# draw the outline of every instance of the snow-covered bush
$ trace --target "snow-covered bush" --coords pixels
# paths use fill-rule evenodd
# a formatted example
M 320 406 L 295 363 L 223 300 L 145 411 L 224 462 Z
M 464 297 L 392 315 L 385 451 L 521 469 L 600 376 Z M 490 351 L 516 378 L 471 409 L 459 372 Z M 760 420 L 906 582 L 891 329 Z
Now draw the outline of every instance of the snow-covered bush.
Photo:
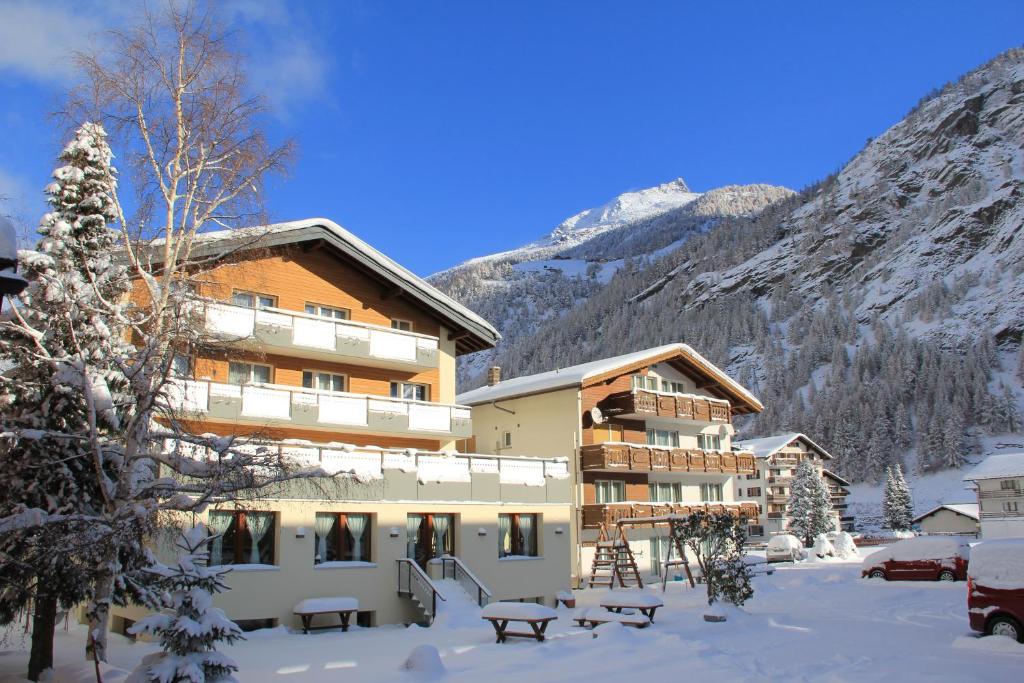
M 857 555 L 857 549 L 853 537 L 848 532 L 840 531 L 836 536 L 833 545 L 836 557 L 843 559 L 849 559 Z
M 231 643 L 243 637 L 240 629 L 222 610 L 213 606 L 213 595 L 226 589 L 223 578 L 227 571 L 208 566 L 208 543 L 217 536 L 209 532 L 205 526 L 198 525 L 182 533 L 177 543 L 179 554 L 175 566 L 156 565 L 149 570 L 156 576 L 156 581 L 164 590 L 163 606 L 174 614 L 163 613 L 147 616 L 130 628 L 130 634 L 149 634 L 158 638 L 163 651 L 146 656 L 125 683 L 238 683 L 232 674 L 239 669 L 235 662 L 215 649 L 218 642 Z
M 745 520 L 728 514 L 709 514 L 700 510 L 682 519 L 672 519 L 671 524 L 671 533 L 674 539 L 680 542 L 696 560 L 705 580 L 708 604 L 712 605 L 719 599 L 737 606 L 741 605 L 754 595 L 751 583 L 751 571 L 744 561 Z
M 814 555 L 819 558 L 822 558 L 835 556 L 835 549 L 832 543 L 828 538 L 826 534 L 822 533 L 815 538 L 813 549 Z

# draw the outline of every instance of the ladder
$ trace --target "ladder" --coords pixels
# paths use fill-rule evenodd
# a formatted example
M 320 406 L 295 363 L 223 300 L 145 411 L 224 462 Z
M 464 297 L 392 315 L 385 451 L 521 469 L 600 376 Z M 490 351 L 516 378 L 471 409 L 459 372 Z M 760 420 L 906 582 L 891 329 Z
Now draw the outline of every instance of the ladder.
M 666 554 L 666 558 L 662 565 L 662 591 L 666 592 L 669 570 L 670 567 L 675 567 L 682 566 L 686 575 L 691 588 L 695 588 L 695 581 L 689 566 L 686 556 L 682 541 L 671 534 L 671 525 L 670 528 L 670 537 L 671 541 Z M 672 559 L 673 548 L 674 549 L 678 559 Z
M 605 524 L 601 522 L 588 587 L 606 586 L 614 590 L 616 582 L 623 588 L 633 586 L 641 589 L 643 585 L 634 556 L 621 526 L 617 525 L 617 537 L 610 537 Z

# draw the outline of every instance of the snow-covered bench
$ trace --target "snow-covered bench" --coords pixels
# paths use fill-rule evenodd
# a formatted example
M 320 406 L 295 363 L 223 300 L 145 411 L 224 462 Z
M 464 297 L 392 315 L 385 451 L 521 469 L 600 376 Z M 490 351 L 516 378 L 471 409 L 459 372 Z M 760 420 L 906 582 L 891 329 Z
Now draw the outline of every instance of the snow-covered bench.
M 641 591 L 613 591 L 601 599 L 600 605 L 613 613 L 622 613 L 623 609 L 634 609 L 638 610 L 653 623 L 655 611 L 664 604 L 661 598 L 649 593 Z
M 639 628 L 644 628 L 650 625 L 651 621 L 648 617 L 642 614 L 627 614 L 610 611 L 600 608 L 591 607 L 589 608 L 582 608 L 576 611 L 573 618 L 577 625 L 582 627 L 586 626 L 595 627 L 604 623 L 615 622 Z
M 497 602 L 489 604 L 482 609 L 481 617 L 491 623 L 495 630 L 497 643 L 503 643 L 509 636 L 533 638 L 540 642 L 545 641 L 545 632 L 549 623 L 558 618 L 555 610 L 546 606 L 530 603 Z M 508 625 L 513 622 L 525 623 L 530 626 L 531 632 L 519 631 L 508 631 Z
M 306 599 L 296 604 L 292 612 L 300 617 L 303 627 L 303 633 L 309 633 L 309 631 L 337 627 L 335 626 L 326 626 L 312 627 L 311 624 L 313 616 L 325 614 L 338 614 L 341 621 L 340 625 L 343 631 L 348 631 L 351 615 L 359 610 L 358 599 L 347 597 L 325 597 Z

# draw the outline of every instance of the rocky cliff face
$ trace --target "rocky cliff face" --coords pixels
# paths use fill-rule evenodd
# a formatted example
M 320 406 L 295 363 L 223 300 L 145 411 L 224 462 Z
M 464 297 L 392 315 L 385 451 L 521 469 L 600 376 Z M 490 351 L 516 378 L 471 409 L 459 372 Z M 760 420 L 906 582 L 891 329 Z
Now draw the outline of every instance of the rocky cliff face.
M 643 228 L 607 230 L 558 253 L 561 259 L 587 259 L 596 274 L 552 306 L 544 297 L 529 299 L 548 286 L 544 269 L 539 279 L 516 279 L 517 264 L 495 265 L 462 281 L 467 290 L 453 292 L 512 332 L 496 359 L 509 377 L 673 341 L 689 342 L 754 389 L 768 406 L 764 414 L 740 426 L 748 437 L 786 429 L 806 432 L 838 456 L 833 467 L 855 480 L 876 480 L 887 465 L 902 461 L 917 473 L 961 465 L 995 442 L 987 436 L 1023 431 L 1020 419 L 1024 316 L 1024 50 L 1012 50 L 949 85 L 870 143 L 838 173 L 793 196 L 780 190 L 736 202 L 747 188 L 722 188 L 706 221 L 698 208 L 716 193 L 710 193 L 642 221 Z M 643 263 L 627 259 L 610 274 L 605 265 L 646 248 Z M 439 281 L 448 288 L 462 276 Z

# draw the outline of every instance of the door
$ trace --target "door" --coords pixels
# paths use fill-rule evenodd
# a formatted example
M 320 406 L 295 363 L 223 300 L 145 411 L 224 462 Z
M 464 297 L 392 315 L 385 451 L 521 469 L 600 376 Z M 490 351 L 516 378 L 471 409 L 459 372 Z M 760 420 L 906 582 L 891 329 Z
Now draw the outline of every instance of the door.
M 410 534 L 410 555 L 425 571 L 431 560 L 446 555 L 454 555 L 454 515 L 448 514 L 409 514 L 408 519 Z

